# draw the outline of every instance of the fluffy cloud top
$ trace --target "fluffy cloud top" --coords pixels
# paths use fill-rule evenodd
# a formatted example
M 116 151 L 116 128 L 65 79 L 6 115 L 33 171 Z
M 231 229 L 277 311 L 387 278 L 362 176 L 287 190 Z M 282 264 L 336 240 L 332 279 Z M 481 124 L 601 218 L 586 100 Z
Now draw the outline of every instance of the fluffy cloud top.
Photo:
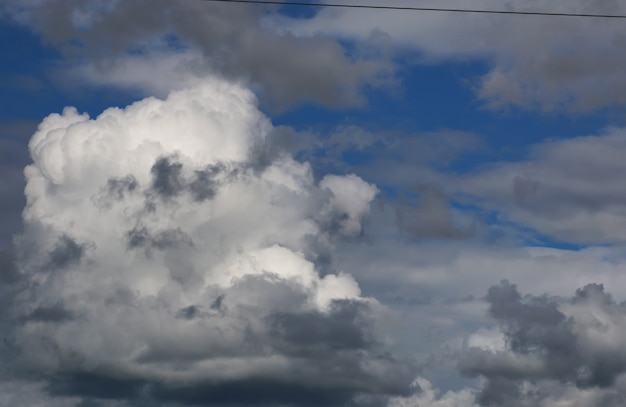
M 52 394 L 125 399 L 154 398 L 184 402 L 265 403 L 308 403 L 328 405 L 345 402 L 358 394 L 404 394 L 410 390 L 410 367 L 391 356 L 379 327 L 386 310 L 373 299 L 363 297 L 355 280 L 346 273 L 320 275 L 315 266 L 321 250 L 331 251 L 335 241 L 361 233 L 361 221 L 378 189 L 354 175 L 328 175 L 317 184 L 309 166 L 283 154 L 259 166 L 258 151 L 272 136 L 272 124 L 257 110 L 253 94 L 238 85 L 210 79 L 193 88 L 171 94 L 166 100 L 148 98 L 123 109 L 113 108 L 92 119 L 70 107 L 43 120 L 29 145 L 34 163 L 25 169 L 27 206 L 24 212 L 25 232 L 19 240 L 19 289 L 10 311 L 13 324 L 10 345 L 19 366 L 39 374 Z

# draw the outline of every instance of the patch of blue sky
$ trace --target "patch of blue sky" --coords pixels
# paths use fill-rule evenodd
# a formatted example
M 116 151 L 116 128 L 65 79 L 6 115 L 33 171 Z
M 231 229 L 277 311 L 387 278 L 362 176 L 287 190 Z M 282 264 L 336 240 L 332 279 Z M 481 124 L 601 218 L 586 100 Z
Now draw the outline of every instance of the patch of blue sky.
M 276 6 L 273 8 L 266 11 L 267 13 L 272 15 L 278 13 L 287 17 L 294 18 L 299 18 L 306 19 L 311 18 L 323 9 L 321 5 L 322 2 L 310 1 L 305 2 L 308 3 L 320 3 L 320 7 L 315 7 L 309 6 L 303 7 L 287 5 L 285 6 Z
M 2 92 L 2 106 L 0 110 L 0 121 L 9 121 L 19 119 L 37 119 L 49 113 L 51 108 L 58 100 L 60 95 L 55 90 L 48 78 L 46 70 L 49 62 L 60 61 L 60 54 L 54 49 L 41 44 L 41 40 L 27 29 L 12 23 L 4 21 L 0 26 L 0 48 L 7 50 L 11 50 L 3 55 L 3 61 L 0 65 L 0 88 Z
M 609 111 L 601 111 L 588 114 L 574 114 L 563 112 L 543 112 L 517 107 L 489 110 L 474 94 L 473 85 L 487 69 L 485 62 L 456 62 L 452 63 L 405 66 L 400 74 L 400 86 L 395 89 L 366 88 L 364 92 L 367 99 L 367 105 L 342 112 L 311 105 L 305 105 L 273 117 L 274 123 L 322 132 L 329 131 L 339 125 L 357 125 L 372 132 L 389 131 L 402 132 L 410 138 L 412 134 L 445 130 L 455 130 L 477 134 L 486 141 L 488 155 L 478 160 L 465 160 L 456 163 L 456 170 L 465 171 L 483 163 L 485 157 L 490 161 L 508 161 L 523 159 L 528 154 L 528 146 L 550 139 L 557 139 L 592 134 L 609 125 L 619 125 L 623 118 Z
M 82 85 L 76 86 L 62 82 L 58 77 L 58 73 L 67 63 L 59 50 L 44 45 L 39 37 L 26 28 L 4 20 L 0 26 L 0 48 L 12 50 L 5 55 L 4 63 L 0 64 L 0 88 L 2 92 L 2 107 L 0 111 L 0 122 L 20 120 L 40 120 L 52 112 L 61 112 L 65 106 L 76 106 L 79 111 L 88 113 L 93 117 L 112 105 L 124 106 L 133 102 L 140 96 L 138 91 Z

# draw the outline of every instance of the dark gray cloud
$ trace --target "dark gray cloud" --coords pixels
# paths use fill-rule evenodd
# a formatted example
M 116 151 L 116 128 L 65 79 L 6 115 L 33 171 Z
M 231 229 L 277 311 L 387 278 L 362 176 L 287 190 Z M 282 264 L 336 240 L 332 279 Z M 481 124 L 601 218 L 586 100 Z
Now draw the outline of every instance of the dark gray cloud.
M 66 234 L 59 239 L 54 248 L 48 255 L 48 261 L 46 267 L 52 269 L 62 268 L 79 262 L 85 253 L 86 245 L 77 243 L 77 242 Z
M 367 308 L 365 304 L 348 301 L 334 301 L 330 313 L 312 312 L 296 314 L 290 313 L 284 313 L 276 314 L 270 317 L 270 323 L 274 337 L 286 348 L 288 352 L 303 355 L 316 353 L 318 357 L 324 354 L 335 354 L 344 350 L 364 350 L 375 346 L 375 338 L 371 337 L 367 315 Z
M 179 317 L 184 318 L 190 320 L 195 318 L 195 317 L 199 316 L 200 312 L 200 311 L 198 307 L 194 305 L 189 306 L 182 309 L 178 312 Z
M 112 178 L 108 180 L 106 188 L 108 195 L 118 200 L 121 200 L 128 194 L 138 189 L 139 185 L 136 179 L 133 175 L 129 175 L 121 178 Z
M 566 316 L 558 310 L 557 304 L 546 297 L 533 297 L 523 300 L 516 287 L 504 280 L 499 286 L 494 286 L 489 289 L 486 298 L 490 305 L 489 312 L 492 317 L 502 324 L 505 333 L 509 339 L 509 345 L 514 352 L 527 353 L 538 350 L 546 350 L 549 355 L 558 355 L 561 351 L 568 355 L 572 352 L 571 348 L 575 341 L 575 337 L 571 331 Z
M 162 250 L 182 243 L 185 244 L 191 244 L 190 238 L 179 229 L 169 229 L 158 233 L 152 240 L 152 246 L 158 249 Z
M 490 351 L 472 347 L 461 360 L 460 368 L 463 373 L 471 375 L 481 375 L 487 379 L 487 384 L 479 394 L 477 400 L 482 406 L 516 405 L 539 405 L 566 388 L 616 394 L 623 399 L 625 395 L 617 386 L 626 372 L 626 350 L 616 342 L 625 328 L 626 304 L 615 302 L 602 285 L 589 284 L 578 290 L 572 298 L 568 299 L 543 296 L 522 296 L 514 285 L 505 281 L 489 289 L 486 298 L 489 304 L 489 315 L 499 323 L 506 340 L 506 350 Z M 526 383 L 534 383 L 544 390 L 528 393 L 524 391 Z
M 57 396 L 79 396 L 88 398 L 103 399 L 129 399 L 138 398 L 142 389 L 143 382 L 126 378 L 119 378 L 102 375 L 97 373 L 79 372 L 75 373 L 58 375 L 50 380 L 46 390 L 52 395 Z
M 512 406 L 519 405 L 522 397 L 521 391 L 518 384 L 511 380 L 496 377 L 496 378 L 490 380 L 488 384 L 477 396 L 476 401 L 482 406 Z
M 145 246 L 151 243 L 151 237 L 146 227 L 144 226 L 137 226 L 131 230 L 127 232 L 127 244 L 129 249 L 140 248 Z
M 414 365 L 392 355 L 377 332 L 375 312 L 367 302 L 352 300 L 334 300 L 326 311 L 297 309 L 308 296 L 302 287 L 270 273 L 257 276 L 241 278 L 230 288 L 213 289 L 210 301 L 180 309 L 173 318 L 190 325 L 183 329 L 197 330 L 212 325 L 215 331 L 228 331 L 233 325 L 246 331 L 244 342 L 232 348 L 221 344 L 208 353 L 205 345 L 198 347 L 191 342 L 191 349 L 160 339 L 132 362 L 143 370 L 174 361 L 187 366 L 214 358 L 245 357 L 275 357 L 283 359 L 286 364 L 277 372 L 271 370 L 216 379 L 195 378 L 184 384 L 165 381 L 103 365 L 94 369 L 86 368 L 82 358 L 69 355 L 61 356 L 62 350 L 54 347 L 44 351 L 45 357 L 63 357 L 65 367 L 52 375 L 37 373 L 36 378 L 46 383 L 45 390 L 54 399 L 77 398 L 87 405 L 105 405 L 109 401 L 115 405 L 153 405 L 228 406 L 329 406 L 364 405 L 359 400 L 370 400 L 372 406 L 384 406 L 387 395 L 409 395 L 415 371 Z M 14 311 L 23 315 L 15 322 L 20 325 L 30 325 L 34 330 L 49 329 L 58 332 L 69 326 L 80 331 L 91 329 L 79 311 L 72 309 L 78 305 L 51 301 L 30 309 L 16 303 Z M 146 309 L 163 306 L 162 299 L 139 298 L 134 292 L 117 292 L 108 297 L 106 313 L 117 313 L 126 308 L 125 313 L 141 315 Z M 68 236 L 62 236 L 49 256 L 61 274 L 70 275 L 71 270 L 63 268 L 89 255 L 82 246 Z M 149 234 L 145 228 L 139 247 L 151 247 L 163 240 L 158 236 L 179 235 L 173 232 Z M 14 337 L 9 336 L 10 353 L 19 359 L 23 358 Z M 264 316 L 259 306 L 282 310 Z M 29 341 L 46 341 L 43 333 L 29 336 Z M 242 298 L 251 298 L 250 306 L 240 304 Z M 42 294 L 39 288 L 32 287 L 26 290 L 39 297 L 33 290 Z M 14 267 L 7 256 L 10 271 Z M 113 339 L 113 345 L 123 338 Z M 183 334 L 178 340 L 187 340 Z M 146 321 L 135 320 L 140 325 Z
M 181 172 L 182 170 L 182 164 L 178 162 L 172 162 L 168 157 L 164 157 L 157 160 L 150 170 L 153 177 L 152 182 L 152 189 L 156 194 L 165 199 L 174 197 L 181 193 L 184 189 L 184 183 Z
M 214 198 L 217 192 L 219 185 L 219 181 L 215 178 L 226 168 L 222 165 L 212 165 L 203 170 L 195 171 L 195 178 L 189 185 L 189 189 L 195 201 L 200 202 Z
M 329 407 L 346 405 L 351 399 L 353 395 L 351 391 L 342 389 L 316 389 L 304 384 L 294 383 L 289 380 L 277 381 L 258 378 L 257 379 L 241 380 L 218 386 L 207 384 L 196 386 L 185 386 L 177 388 L 167 387 L 159 387 L 155 389 L 155 397 L 161 400 L 174 401 L 200 406 L 220 405 L 229 406 L 242 406 L 246 405 L 266 407 L 273 406 L 329 406 Z
M 417 186 L 416 191 L 418 195 L 418 200 L 415 206 L 407 204 L 403 205 L 397 205 L 396 210 L 396 220 L 399 230 L 416 239 L 464 239 L 472 237 L 475 233 L 476 229 L 476 224 L 464 225 L 460 225 L 452 209 L 450 200 L 441 188 L 436 185 L 425 184 Z
M 145 248 L 153 248 L 158 250 L 162 250 L 179 247 L 182 245 L 193 245 L 191 240 L 181 229 L 168 229 L 159 231 L 155 233 L 151 233 L 145 226 L 136 226 L 126 234 L 128 249 Z
M 65 321 L 71 320 L 75 317 L 72 312 L 69 311 L 61 304 L 58 303 L 48 307 L 38 307 L 29 314 L 25 319 L 26 322 L 32 321 L 33 322 L 40 322 L 61 323 Z
M 211 303 L 210 308 L 214 310 L 220 310 L 222 309 L 222 305 L 225 297 L 225 295 L 223 294 L 219 296 Z
M 104 209 L 111 209 L 114 204 L 130 197 L 134 192 L 138 190 L 140 186 L 136 178 L 131 174 L 123 177 L 113 177 L 107 180 L 106 184 L 101 188 L 99 192 L 92 197 L 92 201 L 100 207 Z
M 287 358 L 291 366 L 288 372 L 278 375 L 271 371 L 246 377 L 234 377 L 228 380 L 192 380 L 187 383 L 170 384 L 108 369 L 104 367 L 86 370 L 79 368 L 81 362 L 68 360 L 75 368 L 53 376 L 37 375 L 47 382 L 46 390 L 52 397 L 79 397 L 87 404 L 106 400 L 127 402 L 133 405 L 160 405 L 167 402 L 193 406 L 338 406 L 355 405 L 381 406 L 385 404 L 385 394 L 407 396 L 413 391 L 410 387 L 414 371 L 410 364 L 395 358 L 385 351 L 378 339 L 372 335 L 370 309 L 366 304 L 347 301 L 336 301 L 328 314 L 317 312 L 292 312 L 276 313 L 268 318 L 269 331 L 267 336 L 259 336 L 251 331 L 247 343 L 236 354 L 264 352 Z M 73 315 L 59 306 L 45 310 L 39 309 L 32 312 L 26 322 L 60 324 L 72 319 Z M 201 311 L 196 305 L 180 310 L 178 317 L 195 324 L 205 322 L 217 317 L 215 313 Z M 173 356 L 166 348 L 151 355 L 145 355 L 142 360 L 146 367 L 167 360 Z M 368 365 L 387 369 L 386 378 L 368 369 Z M 216 301 L 221 303 L 228 300 L 223 294 Z M 364 404 L 358 402 L 361 398 L 376 403 Z M 228 318 L 228 314 L 221 314 L 218 318 Z
M 286 108 L 295 102 L 312 101 L 329 106 L 355 105 L 364 102 L 361 92 L 363 85 L 374 86 L 387 84 L 393 72 L 392 64 L 373 57 L 374 53 L 347 51 L 335 40 L 320 36 L 305 38 L 279 32 L 263 21 L 263 14 L 274 8 L 235 4 L 221 4 L 193 1 L 171 2 L 164 0 L 132 0 L 105 5 L 87 0 L 56 0 L 29 7 L 12 0 L 3 5 L 5 13 L 30 26 L 42 35 L 45 42 L 60 46 L 69 57 L 82 56 L 92 59 L 99 76 L 103 77 L 116 68 L 115 58 L 138 47 L 164 49 L 176 53 L 189 46 L 200 51 L 203 57 L 177 67 L 176 74 L 187 73 L 198 75 L 208 72 L 215 72 L 228 77 L 246 80 L 255 85 L 272 105 L 278 108 Z
M 208 165 L 203 169 L 194 171 L 192 176 L 186 177 L 183 173 L 183 164 L 174 157 L 160 157 L 151 168 L 152 181 L 149 194 L 157 196 L 165 200 L 171 199 L 189 193 L 195 202 L 201 202 L 215 198 L 220 186 L 225 182 L 233 179 L 239 172 L 239 168 L 228 168 L 224 163 L 219 163 Z M 139 186 L 133 176 L 120 179 L 109 180 L 107 187 L 109 194 L 121 198 L 125 192 L 132 192 Z M 150 196 L 147 202 L 147 208 L 154 208 L 155 203 L 150 201 Z
M 341 237 L 341 233 L 344 223 L 349 220 L 349 216 L 344 213 L 333 213 L 317 222 L 323 232 L 332 237 Z M 361 231 L 360 236 L 363 236 L 363 231 Z M 351 238 L 352 239 L 356 238 L 353 235 Z

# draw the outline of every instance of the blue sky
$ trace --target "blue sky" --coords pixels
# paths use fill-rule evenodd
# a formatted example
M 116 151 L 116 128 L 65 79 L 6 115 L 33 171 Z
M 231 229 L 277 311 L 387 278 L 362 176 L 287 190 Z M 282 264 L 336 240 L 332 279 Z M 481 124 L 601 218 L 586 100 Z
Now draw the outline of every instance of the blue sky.
M 416 406 L 621 406 L 626 398 L 625 284 L 626 193 L 622 185 L 626 172 L 626 82 L 623 33 L 620 20 L 257 6 L 196 1 L 128 0 L 103 5 L 93 1 L 7 2 L 0 6 L 0 107 L 0 328 L 7 339 L 0 350 L 0 406 L 68 406 Z M 626 13 L 619 3 L 528 1 L 516 5 L 517 9 L 612 14 Z M 481 0 L 467 5 L 471 8 L 499 9 L 500 3 Z

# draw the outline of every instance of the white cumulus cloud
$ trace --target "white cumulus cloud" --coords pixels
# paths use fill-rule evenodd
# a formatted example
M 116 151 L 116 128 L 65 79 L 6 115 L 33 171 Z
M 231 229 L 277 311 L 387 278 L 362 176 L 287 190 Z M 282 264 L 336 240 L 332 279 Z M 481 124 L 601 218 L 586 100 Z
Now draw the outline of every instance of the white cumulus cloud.
M 329 175 L 318 184 L 309 165 L 282 154 L 264 166 L 258 165 L 257 150 L 272 137 L 272 124 L 257 110 L 254 95 L 240 86 L 209 78 L 195 87 L 172 93 L 166 100 L 148 98 L 122 109 L 112 107 L 93 119 L 70 107 L 43 120 L 29 145 L 34 163 L 26 168 L 25 234 L 19 238 L 21 289 L 11 310 L 15 322 L 10 340 L 20 365 L 41 373 L 54 394 L 96 397 L 123 382 L 123 389 L 113 393 L 115 398 L 149 397 L 193 403 L 215 398 L 228 402 L 296 402 L 315 395 L 323 405 L 340 403 L 359 393 L 401 394 L 408 389 L 410 368 L 389 355 L 376 321 L 386 310 L 373 299 L 363 297 L 355 280 L 347 273 L 321 275 L 316 268 L 317 249 L 332 250 L 333 242 L 362 232 L 361 222 L 378 190 L 355 175 Z

